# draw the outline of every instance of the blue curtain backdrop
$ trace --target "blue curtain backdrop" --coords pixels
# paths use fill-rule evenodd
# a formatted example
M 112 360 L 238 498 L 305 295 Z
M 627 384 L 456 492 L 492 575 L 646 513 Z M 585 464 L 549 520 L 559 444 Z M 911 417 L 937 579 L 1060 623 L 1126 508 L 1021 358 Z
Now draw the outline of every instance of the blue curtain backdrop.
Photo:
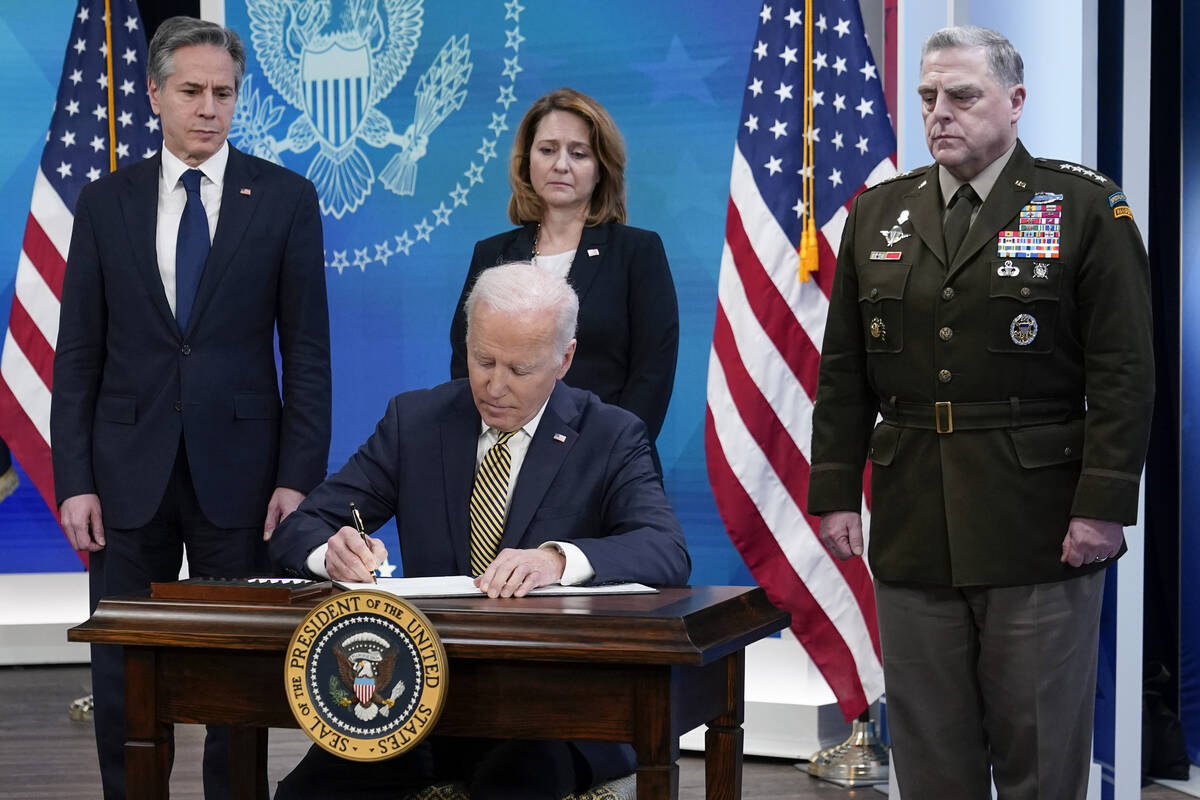
M 705 385 L 733 145 L 759 3 L 755 0 L 576 3 L 482 0 L 449 3 L 400 0 L 397 5 L 422 9 L 419 37 L 376 36 L 345 18 L 346 0 L 332 0 L 324 25 L 288 16 L 279 0 L 228 0 L 225 21 L 243 35 L 249 50 L 241 123 L 230 140 L 259 154 L 274 151 L 283 164 L 303 174 L 335 146 L 357 145 L 362 157 L 357 168 L 332 169 L 338 180 L 317 181 L 330 212 L 324 216 L 333 359 L 334 425 L 329 469 L 337 469 L 370 433 L 391 395 L 448 378 L 449 324 L 475 241 L 506 229 L 507 163 L 515 128 L 532 100 L 561 85 L 589 93 L 606 106 L 626 137 L 629 223 L 658 231 L 666 247 L 679 294 L 681 345 L 674 397 L 659 443 L 668 491 L 684 525 L 695 562 L 693 581 L 720 584 L 753 582 L 720 526 L 702 459 Z M 0 11 L 0 84 L 8 104 L 7 124 L 0 135 L 6 158 L 0 161 L 0 322 L 6 322 L 36 162 L 40 155 L 74 5 L 70 0 L 48 0 L 36 5 L 6 4 Z M 0 505 L 0 572 L 78 570 L 78 561 L 27 479 L 16 495 Z M 339 131 L 303 98 L 300 79 L 349 79 L 370 70 L 369 86 L 352 105 L 371 127 Z M 434 123 L 408 195 L 385 186 L 389 163 L 404 151 L 403 135 L 413 122 Z M 419 106 L 416 90 L 430 86 L 467 92 L 461 107 L 441 115 Z M 385 15 L 389 0 L 375 4 Z

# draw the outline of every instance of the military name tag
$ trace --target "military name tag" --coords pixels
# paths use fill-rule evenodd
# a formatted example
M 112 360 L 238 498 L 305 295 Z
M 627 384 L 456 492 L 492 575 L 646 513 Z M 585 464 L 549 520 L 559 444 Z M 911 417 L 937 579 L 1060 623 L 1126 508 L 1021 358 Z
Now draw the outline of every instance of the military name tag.
M 336 756 L 355 761 L 374 761 L 388 759 L 412 749 L 432 730 L 444 706 L 448 679 L 446 654 L 436 630 L 419 610 L 400 597 L 373 590 L 341 593 L 313 608 L 297 627 L 289 643 L 285 675 L 285 692 L 296 722 L 316 744 Z

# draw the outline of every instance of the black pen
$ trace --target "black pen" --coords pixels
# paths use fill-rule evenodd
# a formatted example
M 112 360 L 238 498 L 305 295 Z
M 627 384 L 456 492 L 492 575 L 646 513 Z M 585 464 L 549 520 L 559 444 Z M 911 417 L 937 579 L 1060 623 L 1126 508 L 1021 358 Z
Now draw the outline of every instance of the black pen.
M 364 544 L 365 544 L 370 552 L 371 544 L 369 537 L 365 531 L 365 527 L 360 513 L 355 503 L 350 501 L 349 506 L 354 527 L 360 535 Z

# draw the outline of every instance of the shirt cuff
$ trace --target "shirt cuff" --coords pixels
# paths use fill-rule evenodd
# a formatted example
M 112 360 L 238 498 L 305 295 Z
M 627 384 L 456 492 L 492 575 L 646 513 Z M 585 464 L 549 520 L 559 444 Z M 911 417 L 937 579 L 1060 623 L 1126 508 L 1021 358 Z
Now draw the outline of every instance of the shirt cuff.
M 567 586 L 578 585 L 588 582 L 594 577 L 595 573 L 587 557 L 579 547 L 568 542 L 551 541 L 542 544 L 539 548 L 553 548 L 564 556 L 565 562 L 563 574 L 559 581 L 561 585 Z
M 328 579 L 330 577 L 326 569 L 325 563 L 325 559 L 328 547 L 328 543 L 323 543 L 313 550 L 306 559 L 305 566 L 311 572 L 323 578 Z

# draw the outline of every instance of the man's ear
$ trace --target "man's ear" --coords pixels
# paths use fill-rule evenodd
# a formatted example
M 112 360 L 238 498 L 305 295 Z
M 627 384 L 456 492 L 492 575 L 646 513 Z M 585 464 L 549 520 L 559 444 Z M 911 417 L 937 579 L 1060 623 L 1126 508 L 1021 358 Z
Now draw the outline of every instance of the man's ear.
M 563 357 L 563 360 L 556 374 L 557 379 L 563 378 L 569 369 L 573 360 L 573 356 L 576 349 L 577 339 L 572 339 L 568 344 Z

